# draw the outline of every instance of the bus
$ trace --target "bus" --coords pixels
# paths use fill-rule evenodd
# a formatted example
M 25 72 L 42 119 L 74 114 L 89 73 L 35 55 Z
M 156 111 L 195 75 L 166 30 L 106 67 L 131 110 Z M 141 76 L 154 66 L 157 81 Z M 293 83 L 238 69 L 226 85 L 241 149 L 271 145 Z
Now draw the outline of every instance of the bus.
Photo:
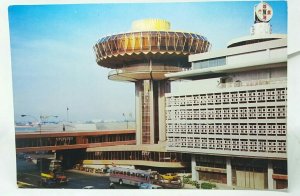
M 146 171 L 135 169 L 131 169 L 119 167 L 113 167 L 109 169 L 110 176 L 109 178 L 111 183 L 117 183 L 121 185 L 123 184 L 136 186 L 140 188 L 141 184 L 146 183 L 155 184 L 156 181 L 157 183 L 158 177 L 158 173 L 155 171 Z

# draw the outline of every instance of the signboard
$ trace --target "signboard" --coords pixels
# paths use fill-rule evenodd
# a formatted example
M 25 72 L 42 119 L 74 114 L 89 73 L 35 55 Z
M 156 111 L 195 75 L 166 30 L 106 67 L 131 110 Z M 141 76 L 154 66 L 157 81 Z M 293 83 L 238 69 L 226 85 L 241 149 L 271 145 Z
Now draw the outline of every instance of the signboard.
M 263 2 L 259 3 L 256 7 L 255 5 L 255 14 L 259 21 L 264 22 L 269 22 L 271 19 L 273 15 L 273 10 L 271 6 L 265 2 Z
M 273 10 L 271 6 L 265 2 L 263 2 L 259 3 L 256 7 L 255 5 L 255 14 L 258 20 L 262 22 L 266 22 L 270 21 L 273 15 Z

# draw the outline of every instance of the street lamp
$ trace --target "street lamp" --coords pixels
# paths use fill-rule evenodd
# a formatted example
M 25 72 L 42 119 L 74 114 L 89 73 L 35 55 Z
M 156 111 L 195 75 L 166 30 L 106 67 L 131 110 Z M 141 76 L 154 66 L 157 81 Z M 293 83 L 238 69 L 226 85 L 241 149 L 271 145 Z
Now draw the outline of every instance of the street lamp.
M 34 119 L 35 119 L 38 124 L 40 133 L 41 135 L 41 120 L 39 120 L 35 117 L 31 115 L 23 114 L 22 113 L 21 117 L 30 117 Z
M 44 120 L 48 118 L 53 117 L 57 118 L 60 116 L 55 115 L 51 115 L 43 116 L 45 115 L 40 115 L 40 120 L 39 120 L 34 116 L 26 114 L 22 114 L 21 117 L 30 117 L 34 119 L 36 119 L 34 120 L 38 123 L 40 134 L 41 132 L 41 127 L 43 123 L 43 119 Z
M 125 119 L 124 121 L 127 123 L 127 130 L 129 128 L 128 123 L 129 125 L 129 121 L 127 115 L 126 116 L 124 112 L 123 115 Z M 130 113 L 129 112 L 129 117 L 133 118 L 132 117 L 132 114 Z
M 30 117 L 34 119 L 35 119 L 38 124 L 39 128 L 40 136 L 39 141 L 40 139 L 39 144 L 39 146 L 42 147 L 42 140 L 41 135 L 42 129 L 41 131 L 42 123 L 43 123 L 42 119 L 46 119 L 52 117 L 58 118 L 57 117 L 59 116 L 50 115 L 46 116 L 40 115 L 40 120 L 39 120 L 35 117 L 31 115 L 23 114 L 22 113 L 21 117 Z M 42 172 L 42 159 L 40 159 L 40 172 Z
M 35 117 L 31 115 L 23 114 L 22 113 L 21 117 L 30 117 L 36 120 L 37 124 L 38 122 L 40 136 L 39 141 L 39 146 L 41 147 L 42 146 L 42 142 L 41 133 L 42 132 L 41 127 L 42 126 L 41 121 L 41 115 L 40 117 L 40 121 Z

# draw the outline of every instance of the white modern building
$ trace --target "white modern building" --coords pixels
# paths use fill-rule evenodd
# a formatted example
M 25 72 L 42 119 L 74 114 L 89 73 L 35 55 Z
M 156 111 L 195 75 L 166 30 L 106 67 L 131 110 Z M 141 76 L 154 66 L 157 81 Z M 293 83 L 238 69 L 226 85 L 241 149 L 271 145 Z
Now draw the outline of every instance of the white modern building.
M 189 60 L 192 64 L 192 69 L 188 71 L 166 74 L 168 78 L 181 81 L 171 93 L 166 94 L 166 101 L 167 151 L 187 153 L 192 154 L 191 162 L 192 178 L 198 180 L 211 181 L 239 187 L 261 189 L 278 189 L 287 188 L 287 160 L 286 137 L 287 131 L 286 127 L 287 95 L 287 42 L 286 35 L 272 34 L 271 27 L 269 23 L 273 13 L 272 9 L 266 2 L 262 2 L 254 8 L 254 24 L 251 29 L 251 35 L 233 40 L 228 45 L 226 49 L 198 54 L 190 55 Z

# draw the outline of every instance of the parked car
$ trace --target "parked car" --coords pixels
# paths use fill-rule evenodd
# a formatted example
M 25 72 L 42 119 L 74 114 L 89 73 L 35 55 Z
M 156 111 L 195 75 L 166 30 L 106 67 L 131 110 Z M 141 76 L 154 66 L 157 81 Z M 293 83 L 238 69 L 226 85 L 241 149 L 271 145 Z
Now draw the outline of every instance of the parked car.
M 42 178 L 40 181 L 40 186 L 49 188 L 54 187 L 56 187 L 57 183 L 55 179 L 48 179 Z
M 84 189 L 94 189 L 94 186 L 86 186 L 84 187 L 82 188 Z
M 142 189 L 162 189 L 162 187 L 158 185 L 151 184 L 147 183 L 142 183 L 139 188 Z
M 17 158 L 20 159 L 25 159 L 25 156 L 28 156 L 24 153 L 17 153 Z
M 25 155 L 25 160 L 28 162 L 32 162 L 32 157 L 28 155 L 26 157 Z

